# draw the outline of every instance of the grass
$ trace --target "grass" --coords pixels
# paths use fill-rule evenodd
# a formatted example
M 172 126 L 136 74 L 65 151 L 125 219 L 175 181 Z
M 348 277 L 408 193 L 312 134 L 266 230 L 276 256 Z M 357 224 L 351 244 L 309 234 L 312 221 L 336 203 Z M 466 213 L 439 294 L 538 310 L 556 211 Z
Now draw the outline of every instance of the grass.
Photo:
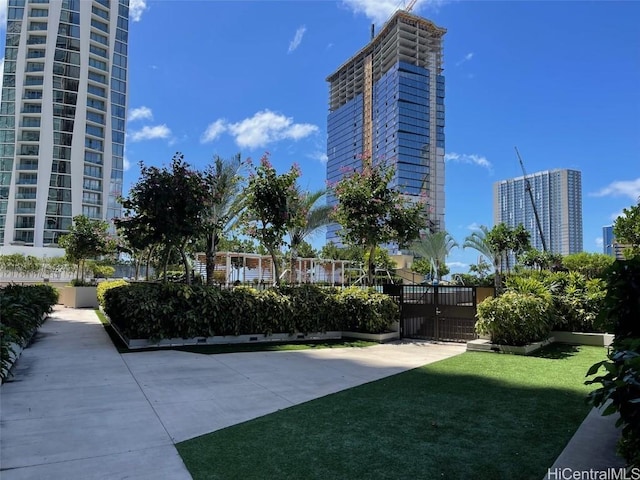
M 194 345 L 170 347 L 154 347 L 138 349 L 133 350 L 128 348 L 112 327 L 109 321 L 102 311 L 95 309 L 97 315 L 119 353 L 127 353 L 147 351 L 168 350 L 173 350 L 203 354 L 217 354 L 243 352 L 268 351 L 303 350 L 312 349 L 366 347 L 377 345 L 377 342 L 372 342 L 357 340 L 328 340 L 308 341 L 300 343 L 271 342 L 267 343 L 237 344 L 203 345 Z
M 588 367 L 605 357 L 606 349 L 595 347 L 574 347 L 554 344 L 534 356 L 527 357 L 492 353 L 468 352 L 458 356 L 287 409 L 178 444 L 178 450 L 194 479 L 271 479 L 294 478 L 317 479 L 413 479 L 417 478 L 460 479 L 464 478 L 519 479 L 540 479 L 544 476 L 590 409 L 584 399 L 591 387 L 583 385 Z

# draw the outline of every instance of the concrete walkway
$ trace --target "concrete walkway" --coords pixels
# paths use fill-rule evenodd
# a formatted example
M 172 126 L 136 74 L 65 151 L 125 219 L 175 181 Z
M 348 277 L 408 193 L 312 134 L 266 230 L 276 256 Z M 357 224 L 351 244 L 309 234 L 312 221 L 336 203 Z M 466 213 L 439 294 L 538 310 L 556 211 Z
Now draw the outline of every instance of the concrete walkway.
M 368 348 L 329 349 L 286 352 L 260 352 L 214 355 L 202 355 L 172 351 L 118 354 L 93 311 L 59 308 L 41 328 L 33 345 L 25 350 L 13 369 L 14 379 L 0 387 L 0 476 L 3 480 L 26 479 L 166 479 L 178 480 L 191 478 L 173 444 L 294 405 L 462 353 L 465 345 L 420 343 L 387 344 Z

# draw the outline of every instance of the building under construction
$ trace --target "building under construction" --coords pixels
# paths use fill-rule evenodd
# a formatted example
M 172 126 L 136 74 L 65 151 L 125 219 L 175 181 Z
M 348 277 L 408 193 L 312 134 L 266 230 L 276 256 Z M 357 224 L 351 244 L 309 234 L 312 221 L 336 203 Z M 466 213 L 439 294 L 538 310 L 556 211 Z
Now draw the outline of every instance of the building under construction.
M 386 162 L 396 166 L 394 184 L 409 197 L 426 199 L 429 224 L 424 227 L 436 231 L 444 229 L 444 141 L 444 88 L 442 40 L 446 30 L 425 19 L 400 9 L 384 25 L 376 36 L 372 30 L 372 41 L 326 78 L 329 83 L 329 100 L 327 160 L 327 179 L 330 184 L 339 181 L 345 172 L 360 169 L 364 161 Z M 327 241 L 340 243 L 337 235 L 339 225 L 331 225 L 327 232 Z M 335 199 L 329 195 L 329 204 L 335 203 Z

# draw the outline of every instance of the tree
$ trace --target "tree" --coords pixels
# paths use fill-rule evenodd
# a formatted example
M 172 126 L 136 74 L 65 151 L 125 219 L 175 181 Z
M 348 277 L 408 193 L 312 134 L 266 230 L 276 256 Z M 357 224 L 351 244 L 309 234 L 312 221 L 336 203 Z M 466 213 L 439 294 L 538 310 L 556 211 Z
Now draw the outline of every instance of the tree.
M 81 283 L 84 282 L 84 266 L 87 259 L 111 253 L 115 250 L 115 244 L 108 234 L 109 224 L 103 220 L 91 219 L 83 215 L 73 216 L 73 223 L 67 234 L 61 236 L 59 240 L 59 245 L 65 249 L 65 254 L 67 259 L 77 265 L 77 269 L 76 280 Z
M 618 243 L 629 246 L 624 250 L 625 258 L 631 258 L 640 254 L 640 198 L 637 205 L 623 209 L 623 215 L 618 217 L 615 222 L 613 227 L 613 231 Z
M 581 252 L 567 255 L 562 258 L 562 264 L 567 270 L 582 273 L 587 279 L 602 278 L 609 266 L 611 266 L 615 260 L 615 257 L 600 253 L 595 253 Z
M 286 173 L 279 176 L 269 160 L 269 154 L 267 153 L 260 159 L 260 164 L 250 176 L 246 193 L 246 208 L 242 217 L 246 234 L 258 240 L 267 251 L 272 259 L 274 275 L 274 284 L 280 284 L 280 269 L 278 254 L 285 243 L 284 237 L 288 230 L 295 227 L 301 221 L 300 217 L 293 214 L 293 205 L 300 201 L 295 198 L 296 192 L 296 180 L 301 174 L 296 164 Z
M 458 245 L 452 236 L 445 231 L 426 234 L 413 244 L 411 248 L 414 253 L 426 261 L 433 268 L 428 268 L 432 273 L 434 280 L 439 281 L 446 265 L 446 258 L 452 249 Z
M 331 211 L 331 207 L 326 205 L 317 205 L 318 201 L 325 196 L 326 191 L 322 189 L 312 192 L 301 192 L 297 187 L 289 203 L 292 215 L 297 219 L 288 227 L 288 232 L 290 247 L 290 283 L 295 282 L 295 262 L 300 253 L 301 247 L 306 238 L 322 227 L 328 225 L 331 221 L 330 215 Z
M 502 281 L 500 273 L 500 255 L 489 241 L 489 235 L 490 231 L 487 226 L 481 225 L 479 231 L 475 231 L 465 238 L 463 245 L 463 248 L 470 248 L 474 249 L 491 261 L 495 272 L 495 276 L 494 279 L 496 291 L 500 291 L 502 285 Z
M 477 275 L 479 279 L 484 279 L 488 275 L 491 270 L 491 265 L 484 260 L 484 256 L 480 256 L 477 264 L 473 264 L 469 266 L 469 273 Z
M 207 285 L 214 284 L 215 256 L 219 242 L 238 218 L 243 207 L 240 195 L 243 179 L 241 171 L 245 164 L 241 160 L 240 153 L 230 160 L 224 160 L 217 156 L 213 162 L 205 171 L 203 177 L 207 193 L 204 201 L 203 222 L 202 226 L 205 243 L 206 269 Z
M 421 258 L 416 260 L 412 264 L 411 269 L 412 271 L 425 276 L 429 276 L 433 279 L 434 278 L 441 278 L 446 275 L 450 273 L 449 267 L 444 263 L 440 264 L 436 273 L 434 273 L 434 267 L 430 260 L 425 258 Z
M 320 258 L 324 259 L 341 260 L 346 260 L 360 262 L 364 262 L 364 253 L 363 249 L 357 246 L 338 247 L 333 242 L 329 242 L 323 246 L 320 252 Z
M 184 160 L 182 153 L 175 153 L 169 168 L 147 167 L 140 161 L 141 174 L 140 179 L 130 189 L 129 197 L 121 200 L 126 216 L 115 224 L 124 231 L 129 241 L 136 239 L 136 247 L 162 244 L 165 255 L 164 269 L 166 282 L 166 268 L 170 252 L 175 249 L 179 252 L 184 266 L 186 282 L 191 283 L 190 267 L 186 252 L 187 243 L 202 232 L 202 220 L 207 197 L 207 189 L 201 174 L 190 167 Z
M 334 192 L 338 202 L 331 217 L 341 225 L 340 236 L 348 243 L 362 248 L 369 253 L 367 273 L 369 285 L 373 283 L 374 273 L 374 256 L 376 246 L 392 242 L 402 245 L 406 245 L 418 238 L 420 230 L 426 224 L 425 207 L 422 202 L 410 202 L 396 189 L 389 186 L 394 176 L 394 168 L 384 165 L 374 165 L 366 161 L 363 169 L 344 176 L 334 187 Z

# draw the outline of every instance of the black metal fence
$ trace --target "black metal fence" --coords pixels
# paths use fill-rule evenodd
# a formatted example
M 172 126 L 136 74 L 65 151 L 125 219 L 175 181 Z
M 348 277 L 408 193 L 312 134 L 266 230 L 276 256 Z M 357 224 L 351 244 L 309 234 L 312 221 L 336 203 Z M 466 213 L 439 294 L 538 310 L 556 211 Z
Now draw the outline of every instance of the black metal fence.
M 475 331 L 476 316 L 478 299 L 477 287 L 417 285 L 386 285 L 383 292 L 393 297 L 399 304 L 401 313 L 400 328 L 401 337 L 447 341 L 464 342 L 477 338 Z

